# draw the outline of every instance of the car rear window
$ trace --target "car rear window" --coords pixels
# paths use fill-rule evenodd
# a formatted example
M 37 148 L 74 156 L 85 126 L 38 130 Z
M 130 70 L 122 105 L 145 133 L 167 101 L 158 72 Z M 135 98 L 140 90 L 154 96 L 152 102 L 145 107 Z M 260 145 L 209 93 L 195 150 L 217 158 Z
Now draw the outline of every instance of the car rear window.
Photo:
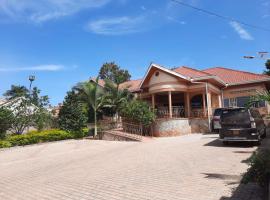
M 214 116 L 220 116 L 221 114 L 222 109 L 216 109 L 214 112 Z
M 244 109 L 233 109 L 231 110 L 223 110 L 222 113 L 222 121 L 223 123 L 232 124 L 243 124 L 250 123 L 250 116 L 248 110 Z

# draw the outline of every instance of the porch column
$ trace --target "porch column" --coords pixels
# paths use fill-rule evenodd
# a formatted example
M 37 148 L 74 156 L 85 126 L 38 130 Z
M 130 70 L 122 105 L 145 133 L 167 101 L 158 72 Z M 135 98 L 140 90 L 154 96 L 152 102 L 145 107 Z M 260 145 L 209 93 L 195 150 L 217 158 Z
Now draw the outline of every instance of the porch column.
M 207 93 L 207 106 L 208 116 L 211 116 L 212 114 L 212 104 L 211 97 L 212 99 L 211 94 L 211 93 L 209 90 Z
M 169 117 L 172 118 L 172 100 L 171 91 L 168 92 L 169 108 Z
M 152 108 L 155 109 L 155 94 L 152 94 Z
M 224 107 L 222 105 L 222 101 L 221 94 L 218 94 L 218 100 L 219 104 L 218 107 L 220 108 Z
M 203 115 L 205 118 L 206 114 L 206 105 L 205 96 L 206 98 L 205 93 L 202 94 L 203 104 Z
M 185 108 L 185 113 L 186 117 L 190 117 L 190 96 L 188 92 L 186 92 L 185 95 L 185 106 L 186 110 Z

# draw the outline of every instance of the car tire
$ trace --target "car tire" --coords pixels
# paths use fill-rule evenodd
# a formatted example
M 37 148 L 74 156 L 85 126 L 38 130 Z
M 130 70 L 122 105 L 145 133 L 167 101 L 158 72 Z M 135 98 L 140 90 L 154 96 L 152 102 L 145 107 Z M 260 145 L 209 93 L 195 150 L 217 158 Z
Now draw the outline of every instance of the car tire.
M 267 134 L 266 132 L 266 128 L 265 127 L 264 132 L 261 137 L 264 138 L 266 138 Z
M 255 143 L 256 146 L 260 146 L 261 144 L 261 140 L 257 141 Z

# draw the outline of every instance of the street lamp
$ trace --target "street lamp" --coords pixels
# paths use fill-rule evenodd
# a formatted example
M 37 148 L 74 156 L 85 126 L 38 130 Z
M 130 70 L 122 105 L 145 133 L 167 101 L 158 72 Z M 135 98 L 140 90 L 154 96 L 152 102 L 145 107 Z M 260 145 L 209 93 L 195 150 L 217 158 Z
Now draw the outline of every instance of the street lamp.
M 266 60 L 270 58 L 267 58 L 267 56 L 269 52 L 265 51 L 259 51 L 261 52 L 257 52 L 258 56 L 243 56 L 243 58 L 248 59 L 261 59 Z
M 35 76 L 34 75 L 30 75 L 29 77 L 30 85 L 29 90 L 31 94 L 31 92 L 32 83 L 35 79 Z

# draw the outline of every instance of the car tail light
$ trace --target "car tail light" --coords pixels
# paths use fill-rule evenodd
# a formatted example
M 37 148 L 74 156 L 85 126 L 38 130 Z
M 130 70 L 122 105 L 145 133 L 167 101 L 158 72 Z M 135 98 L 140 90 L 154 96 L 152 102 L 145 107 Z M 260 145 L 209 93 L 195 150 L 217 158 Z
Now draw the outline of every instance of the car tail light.
M 255 121 L 253 117 L 250 117 L 251 127 L 252 128 L 256 128 L 256 124 Z
M 213 118 L 214 128 L 219 129 L 221 128 L 220 119 L 220 118 L 221 117 L 217 116 Z

